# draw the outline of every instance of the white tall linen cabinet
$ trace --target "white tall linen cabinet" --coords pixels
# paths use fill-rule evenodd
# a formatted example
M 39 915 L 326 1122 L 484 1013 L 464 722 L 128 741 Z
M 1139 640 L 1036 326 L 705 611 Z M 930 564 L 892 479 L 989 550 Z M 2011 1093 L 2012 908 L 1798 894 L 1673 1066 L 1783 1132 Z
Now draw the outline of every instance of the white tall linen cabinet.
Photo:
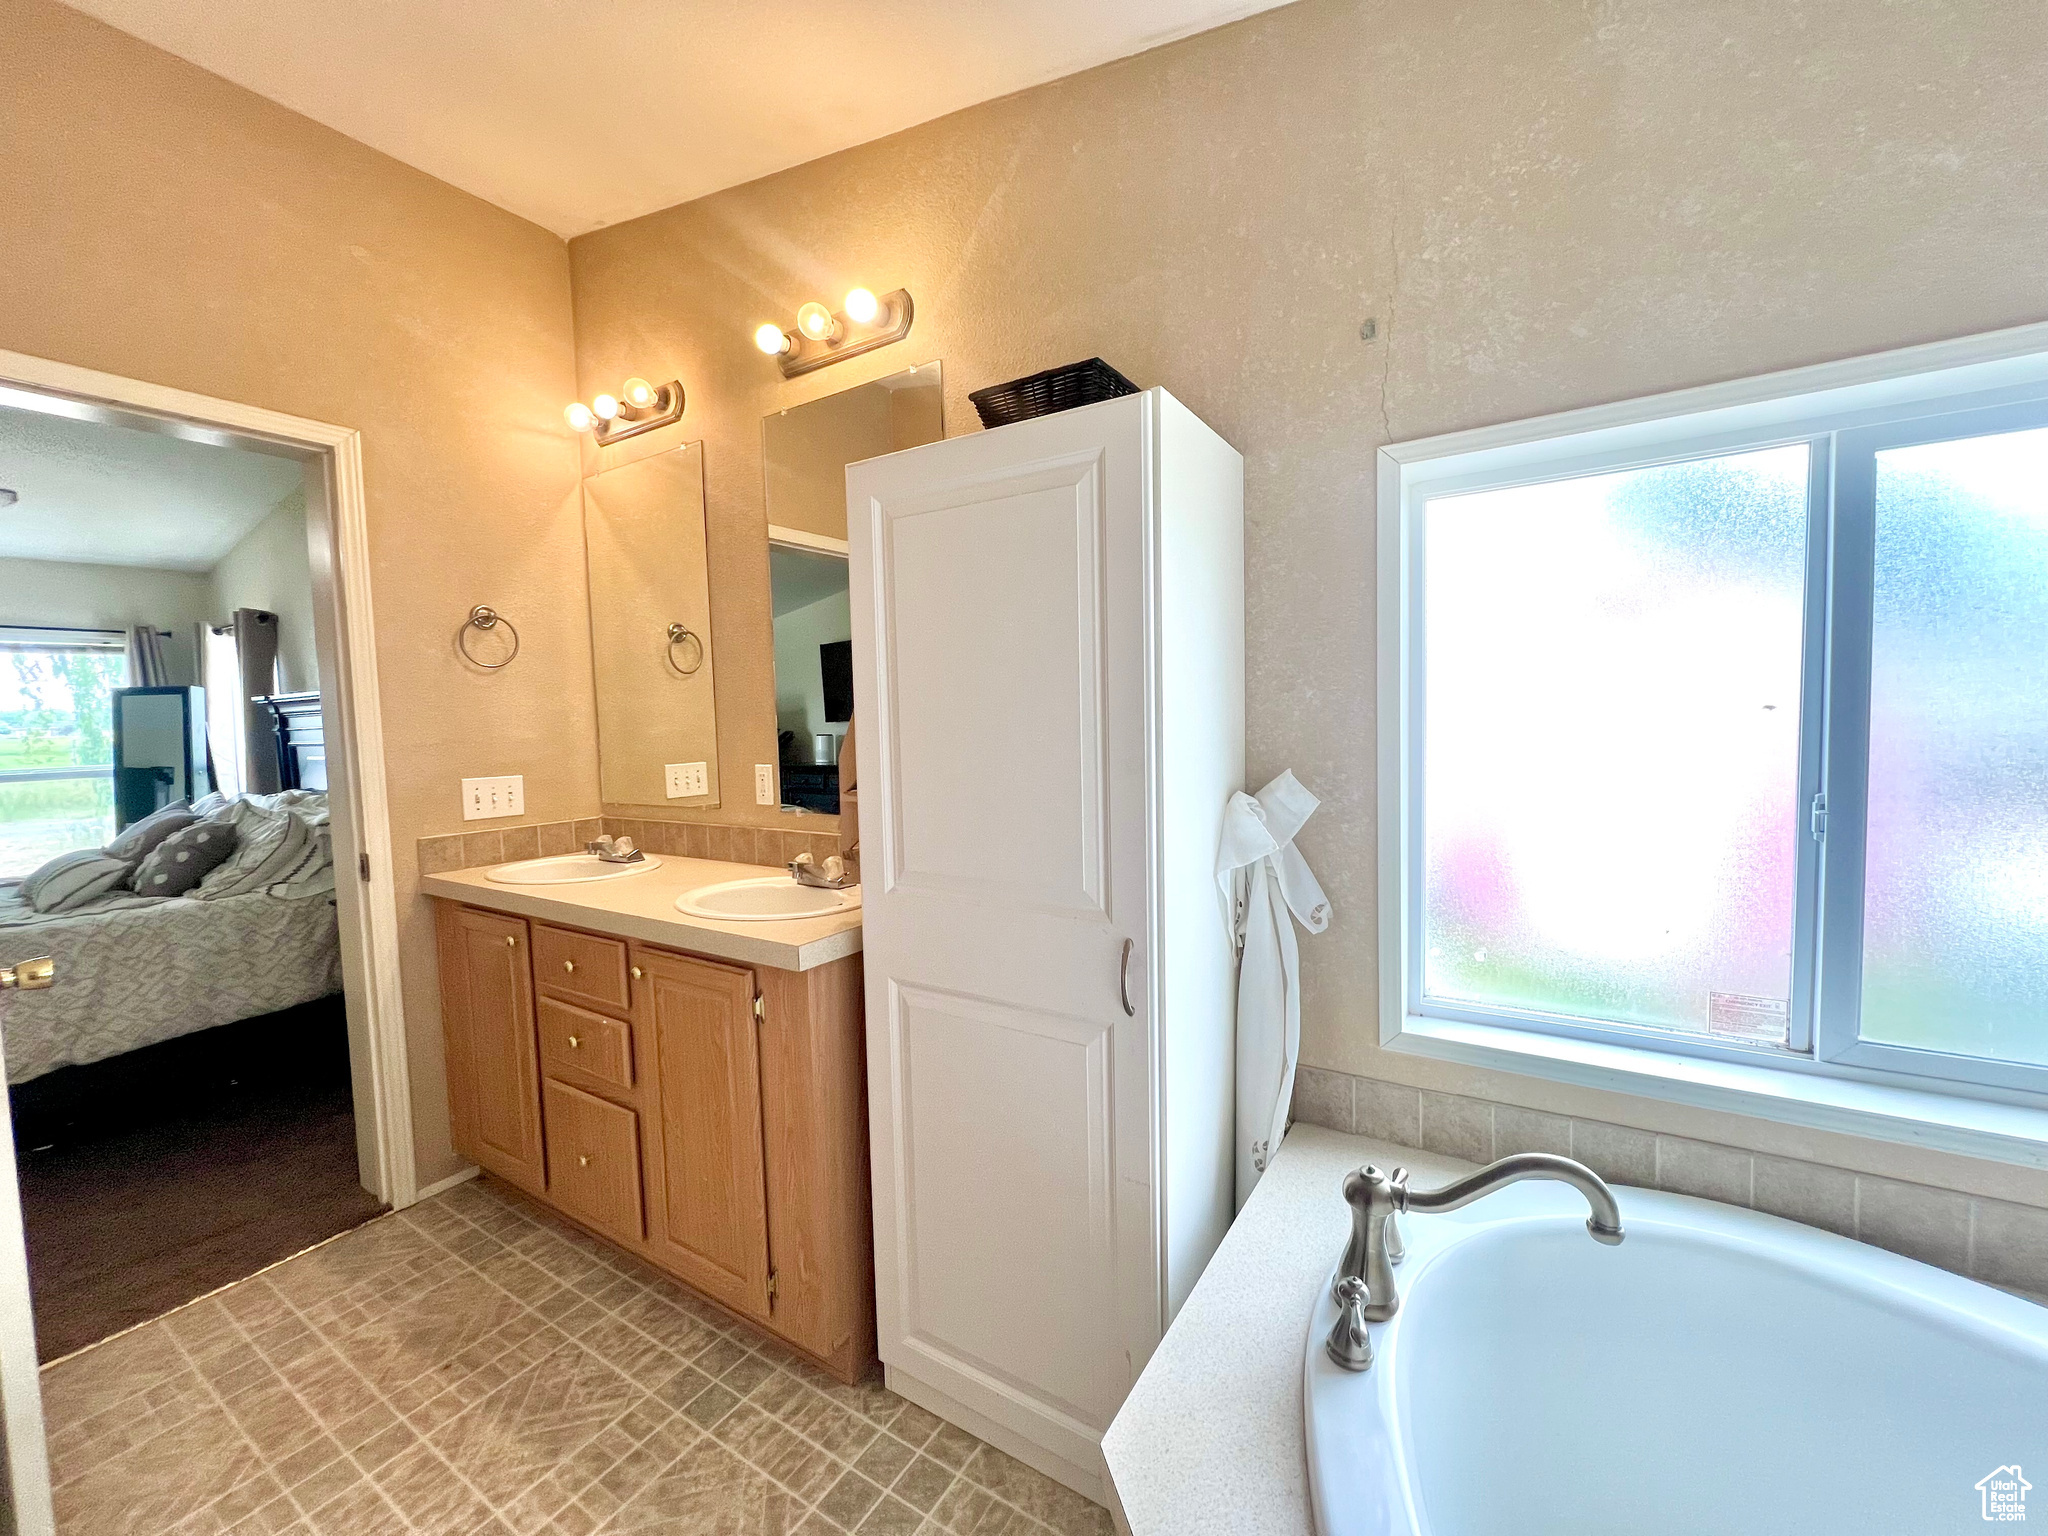
M 1244 782 L 1243 464 L 1240 455 L 1163 389 L 856 463 L 847 472 L 880 1355 L 894 1390 L 1094 1498 L 1102 1497 L 1100 1439 L 1231 1220 L 1235 963 L 1214 869 L 1225 802 Z

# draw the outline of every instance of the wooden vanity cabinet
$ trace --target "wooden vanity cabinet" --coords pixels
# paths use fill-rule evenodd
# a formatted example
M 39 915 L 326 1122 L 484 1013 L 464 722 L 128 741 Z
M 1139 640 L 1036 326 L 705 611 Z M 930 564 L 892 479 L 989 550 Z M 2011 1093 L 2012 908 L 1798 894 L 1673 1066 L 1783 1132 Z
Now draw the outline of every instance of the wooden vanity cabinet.
M 874 1362 L 875 1330 L 861 970 L 858 954 L 803 972 L 752 967 L 436 900 L 455 1145 L 462 1152 L 596 1234 L 627 1248 L 734 1313 L 765 1327 L 843 1380 L 858 1381 Z

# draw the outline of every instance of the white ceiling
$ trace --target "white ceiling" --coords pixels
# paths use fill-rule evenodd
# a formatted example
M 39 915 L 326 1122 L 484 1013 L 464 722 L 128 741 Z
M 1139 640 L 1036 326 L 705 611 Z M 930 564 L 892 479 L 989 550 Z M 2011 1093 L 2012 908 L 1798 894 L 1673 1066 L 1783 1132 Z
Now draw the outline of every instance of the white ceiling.
M 1274 7 L 1278 0 L 647 0 L 123 0 L 69 0 L 83 11 L 566 237 L 649 213 L 1040 83 Z
M 209 572 L 232 547 L 302 482 L 298 462 L 255 452 L 189 441 L 153 432 L 0 406 L 0 486 L 18 491 L 19 502 L 0 509 L 0 557 Z

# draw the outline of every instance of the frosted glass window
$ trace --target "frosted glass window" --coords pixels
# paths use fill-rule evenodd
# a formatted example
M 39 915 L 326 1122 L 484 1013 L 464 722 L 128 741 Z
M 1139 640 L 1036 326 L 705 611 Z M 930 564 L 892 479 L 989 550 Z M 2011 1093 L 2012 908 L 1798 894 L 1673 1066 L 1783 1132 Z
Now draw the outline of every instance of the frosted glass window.
M 1797 841 L 1805 832 L 1798 783 L 1809 448 L 1803 444 L 1430 500 L 1424 514 L 1423 994 L 1436 1002 L 1682 1032 L 1726 1044 L 1785 1045 L 1791 992 Z
M 2048 1065 L 2048 428 L 1879 450 L 1877 454 L 1873 630 L 1861 1031 L 1866 1041 Z

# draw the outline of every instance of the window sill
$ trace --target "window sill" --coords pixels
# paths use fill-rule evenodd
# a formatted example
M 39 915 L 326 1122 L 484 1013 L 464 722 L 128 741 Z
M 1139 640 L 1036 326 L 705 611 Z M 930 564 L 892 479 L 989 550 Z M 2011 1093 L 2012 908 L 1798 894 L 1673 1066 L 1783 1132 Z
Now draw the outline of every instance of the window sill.
M 1828 1131 L 1883 1140 L 2037 1168 L 2048 1168 L 2048 1109 L 1946 1093 L 1731 1062 L 1676 1056 L 1637 1047 L 1535 1034 L 1500 1027 L 1410 1016 L 1386 1046 L 1393 1051 Z

